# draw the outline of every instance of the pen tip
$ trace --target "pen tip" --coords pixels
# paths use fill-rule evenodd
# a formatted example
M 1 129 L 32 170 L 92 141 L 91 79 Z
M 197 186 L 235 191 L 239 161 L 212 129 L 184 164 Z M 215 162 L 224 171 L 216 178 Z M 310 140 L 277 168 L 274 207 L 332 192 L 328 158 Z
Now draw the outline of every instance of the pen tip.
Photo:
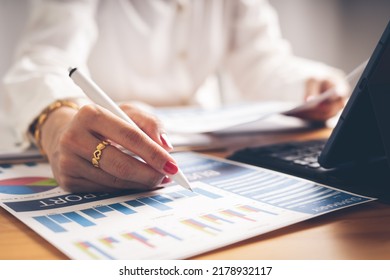
M 70 78 L 71 77 L 73 73 L 77 68 L 69 67 L 68 70 Z
M 179 168 L 179 170 L 176 174 L 172 176 L 172 179 L 176 181 L 178 184 L 187 189 L 191 191 L 192 191 L 192 189 L 189 182 L 181 170 Z
M 187 181 L 189 180 L 185 180 L 185 181 L 181 183 L 181 185 L 192 192 L 194 191 L 192 189 L 189 182 Z

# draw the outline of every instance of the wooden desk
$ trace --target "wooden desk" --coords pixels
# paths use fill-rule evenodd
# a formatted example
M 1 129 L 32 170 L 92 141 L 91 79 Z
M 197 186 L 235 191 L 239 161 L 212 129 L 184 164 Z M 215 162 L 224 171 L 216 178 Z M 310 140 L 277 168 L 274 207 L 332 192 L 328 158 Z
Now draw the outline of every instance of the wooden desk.
M 272 232 L 192 258 L 194 259 L 319 259 L 390 259 L 390 205 L 383 204 L 378 202 L 371 202 L 366 204 L 356 206 L 331 213 Z M 67 259 L 67 257 L 5 210 L 0 207 L 0 259 Z M 307 132 L 255 135 L 247 142 L 237 141 L 228 151 L 211 153 L 215 155 L 222 156 L 244 146 L 267 144 L 291 140 L 304 140 L 325 137 L 330 133 L 326 128 Z

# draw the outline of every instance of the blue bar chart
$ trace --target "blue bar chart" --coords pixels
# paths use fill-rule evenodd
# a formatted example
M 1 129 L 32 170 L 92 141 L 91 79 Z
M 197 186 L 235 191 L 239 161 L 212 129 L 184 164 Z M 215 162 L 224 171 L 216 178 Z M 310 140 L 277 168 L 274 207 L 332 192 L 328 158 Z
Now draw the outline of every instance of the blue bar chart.
M 156 211 L 161 212 L 172 211 L 173 209 L 172 204 L 183 199 L 189 199 L 201 196 L 202 198 L 214 200 L 221 198 L 223 196 L 198 187 L 193 189 L 193 192 L 186 190 L 182 190 L 143 197 L 139 197 L 135 199 L 126 200 L 122 202 L 115 203 L 93 207 L 81 210 L 43 216 L 35 216 L 34 219 L 51 231 L 57 233 L 67 232 L 66 225 L 72 224 L 76 224 L 81 227 L 89 227 L 94 226 L 101 220 L 108 218 L 109 215 L 114 213 L 127 216 L 133 215 L 142 212 L 144 208 L 150 208 Z
M 58 223 L 62 223 L 61 222 L 58 222 L 55 221 L 51 219 L 47 216 L 38 216 L 32 218 L 34 219 L 40 223 L 53 232 L 56 233 L 66 232 L 67 231 L 65 228 L 58 224 Z M 64 219 L 63 221 L 65 221 Z M 66 222 L 62 222 L 64 223 Z

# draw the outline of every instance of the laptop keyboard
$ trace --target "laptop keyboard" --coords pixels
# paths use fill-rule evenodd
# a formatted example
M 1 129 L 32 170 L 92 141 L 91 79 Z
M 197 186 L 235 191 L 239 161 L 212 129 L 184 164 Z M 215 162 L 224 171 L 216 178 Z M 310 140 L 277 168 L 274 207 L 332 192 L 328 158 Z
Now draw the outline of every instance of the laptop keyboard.
M 227 158 L 232 160 L 270 169 L 312 180 L 323 182 L 327 178 L 326 174 L 328 170 L 321 167 L 318 162 L 318 158 L 326 142 L 326 139 L 322 139 L 318 140 L 297 142 L 290 142 L 259 147 L 247 148 L 237 151 Z

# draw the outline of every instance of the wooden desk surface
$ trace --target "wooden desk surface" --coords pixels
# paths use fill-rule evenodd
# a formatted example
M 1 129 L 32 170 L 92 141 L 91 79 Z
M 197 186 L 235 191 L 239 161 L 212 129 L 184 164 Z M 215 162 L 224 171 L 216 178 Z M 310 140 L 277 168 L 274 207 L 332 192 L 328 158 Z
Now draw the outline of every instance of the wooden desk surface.
M 331 213 L 259 236 L 192 258 L 196 259 L 217 259 L 221 260 L 232 259 L 360 259 L 390 259 L 390 205 L 383 204 L 378 202 L 372 202 L 356 206 Z M 58 250 L 5 210 L 0 207 L 0 259 L 67 259 L 67 257 Z M 248 142 L 239 142 L 228 151 L 211 153 L 218 156 L 223 156 L 235 149 L 251 145 L 267 144 L 295 139 L 302 140 L 326 137 L 330 131 L 326 129 L 320 129 L 314 131 L 283 134 L 268 134 L 255 136 L 256 140 L 248 140 Z

